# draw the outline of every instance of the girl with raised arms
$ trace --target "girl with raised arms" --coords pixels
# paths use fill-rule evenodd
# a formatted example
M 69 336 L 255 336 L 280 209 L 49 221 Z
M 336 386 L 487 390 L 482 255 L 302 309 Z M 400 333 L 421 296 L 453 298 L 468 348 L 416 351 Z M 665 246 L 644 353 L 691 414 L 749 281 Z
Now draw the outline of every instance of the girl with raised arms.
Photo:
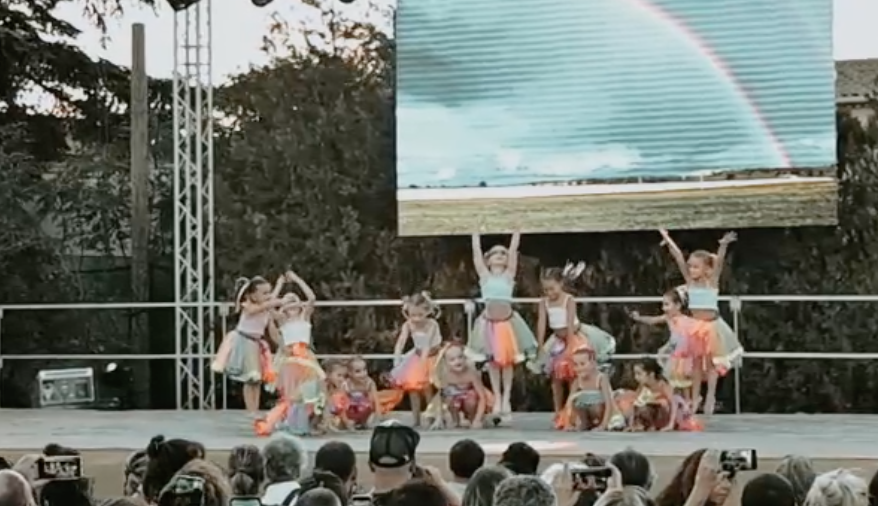
M 711 415 L 715 408 L 715 396 L 718 377 L 725 374 L 738 363 L 743 353 L 743 349 L 734 331 L 722 318 L 719 312 L 719 283 L 729 245 L 738 238 L 734 232 L 727 233 L 719 240 L 719 248 L 716 255 L 704 250 L 694 251 L 686 258 L 681 250 L 671 238 L 667 230 L 661 230 L 662 245 L 667 247 L 685 279 L 689 310 L 695 321 L 690 336 L 695 344 L 694 348 L 704 350 L 704 355 L 695 359 L 693 367 L 693 380 L 700 394 L 699 372 L 705 373 L 707 380 L 707 393 L 704 404 L 704 414 Z M 701 396 L 696 394 L 693 398 L 693 407 L 697 410 Z
M 538 308 L 537 341 L 541 350 L 540 361 L 542 372 L 549 376 L 551 383 L 556 428 L 561 428 L 562 422 L 560 417 L 565 405 L 565 391 L 576 378 L 574 367 L 574 352 L 581 349 L 591 349 L 599 365 L 608 362 L 610 356 L 615 350 L 615 339 L 606 332 L 595 326 L 582 324 L 577 315 L 577 305 L 574 297 L 565 286 L 581 276 L 585 268 L 585 263 L 574 264 L 569 263 L 563 268 L 549 268 L 542 272 L 541 282 L 544 295 Z M 546 328 L 552 333 L 546 342 Z
M 512 307 L 513 294 L 518 261 L 518 251 L 521 233 L 515 232 L 509 246 L 495 245 L 486 252 L 482 251 L 480 234 L 472 234 L 472 249 L 474 266 L 479 278 L 481 293 L 486 308 L 476 320 L 467 347 L 467 353 L 473 361 L 487 364 L 491 388 L 495 395 L 494 405 L 492 411 L 508 421 L 511 417 L 511 392 L 515 365 L 535 357 L 538 348 L 536 338 L 521 316 Z
M 275 317 L 280 329 L 282 343 L 275 358 L 274 366 L 277 373 L 277 379 L 274 385 L 280 399 L 277 405 L 268 414 L 265 419 L 256 423 L 256 434 L 263 435 L 272 431 L 279 425 L 298 435 L 309 435 L 312 431 L 312 419 L 314 414 L 324 402 L 324 386 L 325 374 L 312 350 L 312 318 L 316 296 L 311 287 L 299 276 L 291 270 L 286 273 L 285 280 L 296 285 L 305 297 L 303 301 L 294 292 L 287 295 L 289 301 L 281 306 Z
M 270 283 L 262 277 L 240 278 L 236 283 L 235 309 L 240 315 L 236 328 L 226 335 L 211 366 L 214 371 L 225 374 L 233 381 L 243 383 L 243 395 L 246 410 L 251 417 L 258 418 L 262 383 L 273 383 L 276 377 L 272 369 L 270 348 L 264 337 L 267 331 L 271 336 L 277 332 L 273 319 L 274 310 L 295 300 L 293 294 L 287 294 L 281 299 L 280 295 L 287 276 L 280 276 L 273 289 Z

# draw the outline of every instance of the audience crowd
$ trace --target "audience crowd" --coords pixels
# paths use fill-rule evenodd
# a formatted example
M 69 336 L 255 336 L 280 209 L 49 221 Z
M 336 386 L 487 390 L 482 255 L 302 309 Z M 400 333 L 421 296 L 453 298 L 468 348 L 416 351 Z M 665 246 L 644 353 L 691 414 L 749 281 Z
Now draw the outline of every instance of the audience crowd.
M 195 441 L 154 437 L 145 450 L 131 453 L 121 474 L 123 497 L 100 500 L 93 498 L 88 478 L 45 478 L 46 462 L 61 456 L 76 457 L 76 450 L 49 444 L 40 455 L 23 456 L 14 466 L 0 457 L 0 506 L 146 506 L 633 506 L 732 506 L 730 496 L 742 506 L 878 506 L 878 474 L 868 483 L 851 470 L 839 469 L 817 475 L 807 457 L 787 456 L 773 472 L 756 471 L 736 493 L 741 472 L 724 465 L 718 450 L 698 450 L 687 457 L 663 490 L 653 490 L 656 477 L 648 457 L 630 448 L 605 458 L 589 454 L 576 461 L 551 464 L 540 473 L 540 454 L 526 443 L 511 443 L 495 465 L 487 462 L 483 449 L 475 440 L 460 440 L 449 449 L 448 466 L 452 478 L 446 481 L 438 469 L 417 463 L 416 457 L 420 436 L 415 430 L 391 420 L 373 429 L 368 456 L 370 491 L 359 486 L 355 451 L 345 442 L 328 441 L 310 459 L 299 439 L 284 435 L 277 435 L 261 448 L 247 444 L 233 448 L 224 467 L 207 460 L 204 446 Z

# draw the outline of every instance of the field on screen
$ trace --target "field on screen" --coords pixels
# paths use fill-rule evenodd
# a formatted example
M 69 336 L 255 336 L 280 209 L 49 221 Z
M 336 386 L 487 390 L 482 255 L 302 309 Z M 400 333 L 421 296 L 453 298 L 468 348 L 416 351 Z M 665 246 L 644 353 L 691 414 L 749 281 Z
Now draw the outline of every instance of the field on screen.
M 471 234 L 483 221 L 491 231 L 551 232 L 689 228 L 825 225 L 836 223 L 834 67 L 831 40 L 832 0 L 738 0 L 729 3 L 694 0 L 400 0 L 397 15 L 397 174 L 401 236 Z

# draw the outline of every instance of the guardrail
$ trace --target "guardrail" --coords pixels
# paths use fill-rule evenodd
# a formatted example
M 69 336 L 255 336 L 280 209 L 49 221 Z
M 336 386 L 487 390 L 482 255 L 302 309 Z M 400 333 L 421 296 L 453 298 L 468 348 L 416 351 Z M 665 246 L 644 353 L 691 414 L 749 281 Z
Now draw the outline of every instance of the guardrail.
M 175 360 L 179 363 L 185 360 L 211 359 L 212 355 L 187 353 L 164 354 L 53 354 L 11 355 L 2 353 L 2 322 L 5 313 L 12 311 L 104 310 L 175 309 L 209 307 L 218 309 L 221 316 L 228 316 L 233 306 L 228 303 L 71 303 L 58 304 L 0 305 L 0 368 L 4 360 Z M 732 295 L 719 297 L 721 301 L 729 303 L 732 314 L 731 325 L 737 334 L 740 330 L 739 319 L 743 303 L 819 302 L 856 303 L 878 303 L 878 295 L 756 295 L 744 296 Z M 745 352 L 741 360 L 754 359 L 831 360 L 878 360 L 878 353 L 784 352 Z M 578 303 L 630 304 L 659 302 L 663 299 L 657 296 L 649 297 L 632 296 L 628 297 L 579 297 L 575 299 Z M 402 305 L 401 300 L 357 300 L 353 301 L 317 301 L 316 307 L 390 307 Z M 440 306 L 463 306 L 467 315 L 467 333 L 471 329 L 473 315 L 479 300 L 457 298 L 453 299 L 440 299 L 433 301 Z M 740 368 L 735 368 L 734 380 L 735 414 L 741 413 Z M 634 360 L 660 357 L 656 354 L 642 353 L 612 355 L 613 360 Z M 369 360 L 392 359 L 395 355 L 387 353 L 357 355 Z M 351 358 L 354 354 L 319 354 L 319 359 L 340 358 Z M 519 304 L 532 304 L 541 302 L 539 298 L 518 298 L 513 301 Z M 226 321 L 222 320 L 222 332 L 226 332 Z

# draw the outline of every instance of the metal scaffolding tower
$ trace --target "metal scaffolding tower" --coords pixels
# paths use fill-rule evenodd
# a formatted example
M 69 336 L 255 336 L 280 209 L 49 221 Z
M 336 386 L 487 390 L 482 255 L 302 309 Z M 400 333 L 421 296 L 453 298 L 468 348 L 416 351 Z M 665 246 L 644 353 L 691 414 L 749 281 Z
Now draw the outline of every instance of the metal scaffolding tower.
M 178 409 L 214 409 L 214 376 L 209 366 L 209 356 L 213 355 L 215 342 L 212 331 L 216 323 L 217 312 L 211 305 L 215 300 L 214 224 L 213 93 L 212 77 L 211 18 L 212 0 L 201 0 L 188 8 L 175 13 L 174 26 L 174 144 L 175 293 L 176 339 L 176 400 Z

